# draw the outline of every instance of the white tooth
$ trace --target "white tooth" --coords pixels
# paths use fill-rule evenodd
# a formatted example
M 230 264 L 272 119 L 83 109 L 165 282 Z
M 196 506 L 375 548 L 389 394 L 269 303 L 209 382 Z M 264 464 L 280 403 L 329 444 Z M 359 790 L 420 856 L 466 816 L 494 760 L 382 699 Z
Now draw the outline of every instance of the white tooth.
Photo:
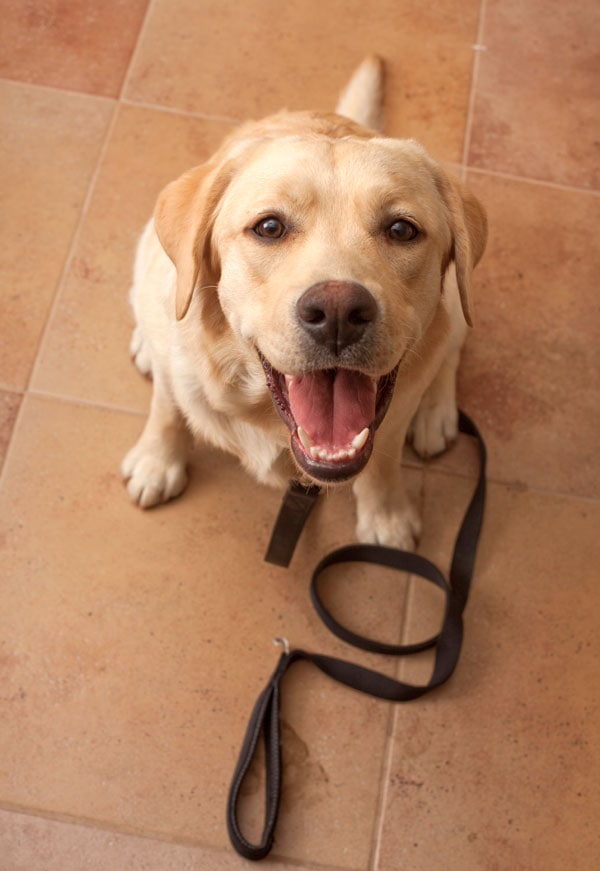
M 357 450 L 354 446 L 346 449 L 342 448 L 335 450 L 330 450 L 326 448 L 315 445 L 311 442 L 310 446 L 305 446 L 307 451 L 313 459 L 318 459 L 333 462 L 352 459 L 355 457 Z M 304 445 L 303 435 L 306 436 L 306 434 L 299 426 L 298 431 L 299 438 Z
M 369 435 L 369 430 L 366 426 L 360 433 L 355 436 L 351 443 L 352 447 L 359 450 L 365 445 Z
M 313 445 L 313 441 L 303 428 L 299 426 L 297 431 L 298 437 L 305 449 L 309 452 Z

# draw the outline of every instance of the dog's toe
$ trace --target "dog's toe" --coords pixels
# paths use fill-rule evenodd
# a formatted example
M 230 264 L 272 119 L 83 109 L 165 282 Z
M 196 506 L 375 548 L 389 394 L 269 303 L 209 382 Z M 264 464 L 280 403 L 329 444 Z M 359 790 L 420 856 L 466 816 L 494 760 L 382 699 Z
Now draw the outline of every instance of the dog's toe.
M 390 511 L 380 510 L 359 519 L 356 530 L 358 539 L 363 543 L 381 545 L 411 551 L 415 550 L 421 533 L 421 521 L 418 513 L 412 505 L 408 504 L 401 508 Z
M 454 402 L 439 402 L 429 406 L 421 405 L 414 417 L 409 430 L 408 438 L 417 454 L 424 458 L 429 458 L 444 452 L 456 439 L 458 431 L 458 413 Z
M 136 446 L 130 451 L 122 462 L 121 469 L 123 477 L 127 482 L 127 488 L 130 498 L 142 508 L 149 508 L 165 502 L 178 496 L 185 489 L 188 479 L 185 463 L 179 460 L 165 457 L 141 450 Z

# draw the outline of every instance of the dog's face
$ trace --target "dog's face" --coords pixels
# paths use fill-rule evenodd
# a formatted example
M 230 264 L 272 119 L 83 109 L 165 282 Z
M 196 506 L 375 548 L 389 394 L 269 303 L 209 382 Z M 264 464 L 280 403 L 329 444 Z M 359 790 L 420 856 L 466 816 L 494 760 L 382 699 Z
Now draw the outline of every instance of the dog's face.
M 275 406 L 291 433 L 291 450 L 300 468 L 320 481 L 344 480 L 360 472 L 370 456 L 375 432 L 389 405 L 397 370 L 420 342 L 440 303 L 444 276 L 451 260 L 455 260 L 465 315 L 469 321 L 468 275 L 484 244 L 484 219 L 471 198 L 459 190 L 416 143 L 374 137 L 363 133 L 349 137 L 297 134 L 234 142 L 213 166 L 199 168 L 195 185 L 191 174 L 168 188 L 155 218 L 160 239 L 178 268 L 178 316 L 184 315 L 195 286 L 216 286 L 218 304 L 236 341 L 252 348 L 262 364 Z M 179 221 L 179 239 L 172 223 Z

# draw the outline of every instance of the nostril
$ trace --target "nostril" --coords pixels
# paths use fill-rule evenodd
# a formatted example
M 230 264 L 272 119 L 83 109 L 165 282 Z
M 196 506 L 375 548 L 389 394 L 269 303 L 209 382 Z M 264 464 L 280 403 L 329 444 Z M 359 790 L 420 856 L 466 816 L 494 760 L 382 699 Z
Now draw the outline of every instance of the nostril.
M 376 312 L 370 308 L 364 307 L 360 307 L 351 310 L 348 314 L 348 323 L 355 325 L 362 325 L 370 323 L 374 319 Z
M 308 306 L 303 309 L 302 314 L 302 319 L 305 323 L 317 325 L 323 323 L 326 319 L 326 314 L 323 309 L 315 306 Z

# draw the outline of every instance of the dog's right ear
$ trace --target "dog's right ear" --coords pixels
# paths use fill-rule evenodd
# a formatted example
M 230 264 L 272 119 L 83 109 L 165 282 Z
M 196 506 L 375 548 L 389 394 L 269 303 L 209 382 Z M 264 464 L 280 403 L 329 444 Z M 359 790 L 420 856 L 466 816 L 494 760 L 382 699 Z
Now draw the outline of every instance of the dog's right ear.
M 214 163 L 209 162 L 191 170 L 169 184 L 160 194 L 154 214 L 155 230 L 165 251 L 176 267 L 177 275 L 176 314 L 178 321 L 183 318 L 189 309 L 196 286 L 217 285 L 220 277 L 220 266 L 211 249 L 210 238 L 216 208 L 232 175 L 225 170 L 219 170 Z

